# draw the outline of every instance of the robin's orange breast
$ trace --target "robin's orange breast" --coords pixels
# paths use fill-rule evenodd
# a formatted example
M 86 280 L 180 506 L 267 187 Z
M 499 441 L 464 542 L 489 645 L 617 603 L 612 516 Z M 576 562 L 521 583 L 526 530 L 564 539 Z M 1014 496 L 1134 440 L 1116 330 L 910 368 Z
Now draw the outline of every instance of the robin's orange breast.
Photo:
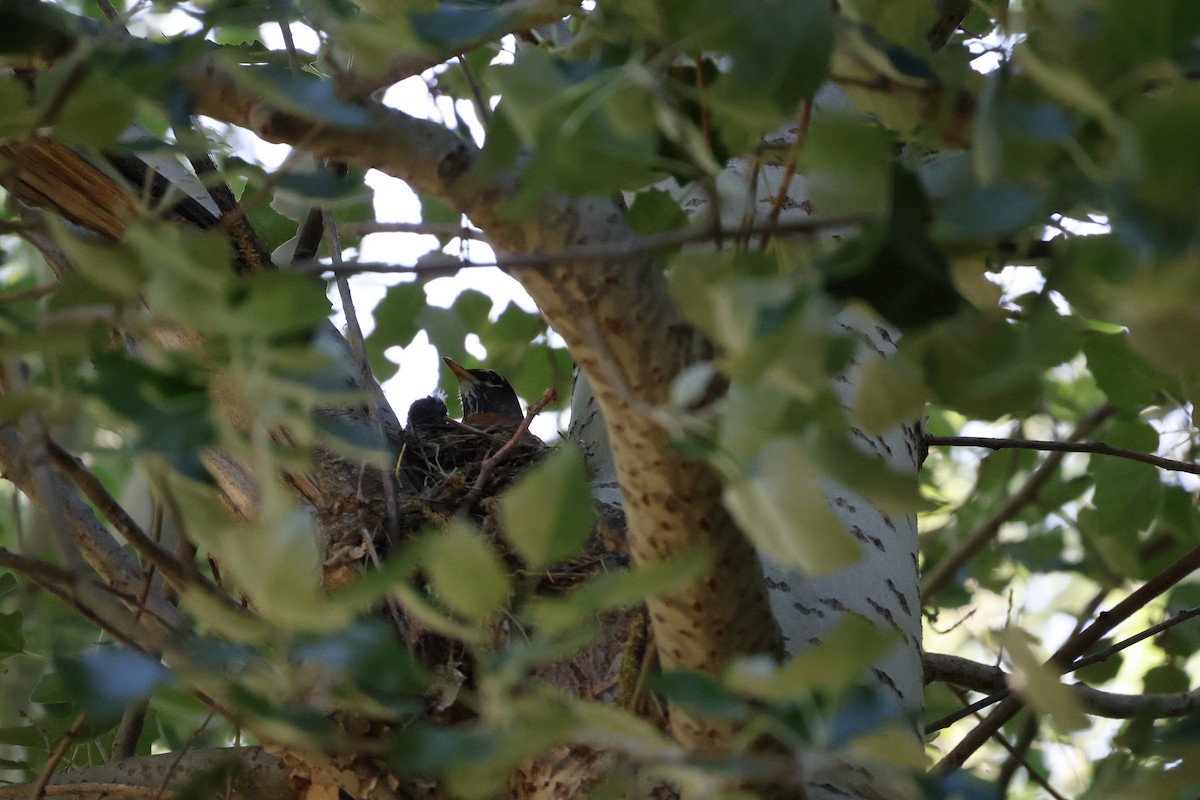
M 511 431 L 516 429 L 520 424 L 520 420 L 514 420 L 509 416 L 501 413 L 484 411 L 469 414 L 463 418 L 462 422 L 472 427 L 483 429 L 503 428 Z

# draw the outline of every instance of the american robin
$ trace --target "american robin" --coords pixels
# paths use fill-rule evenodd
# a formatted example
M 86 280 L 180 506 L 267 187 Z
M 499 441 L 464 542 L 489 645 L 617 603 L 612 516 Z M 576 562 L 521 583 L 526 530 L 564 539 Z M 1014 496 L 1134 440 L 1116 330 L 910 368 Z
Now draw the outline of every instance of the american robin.
M 514 389 L 504 377 L 489 369 L 467 369 L 448 357 L 442 360 L 448 365 L 458 380 L 459 396 L 463 411 L 463 423 L 478 428 L 504 427 L 512 429 L 519 425 L 525 416 Z

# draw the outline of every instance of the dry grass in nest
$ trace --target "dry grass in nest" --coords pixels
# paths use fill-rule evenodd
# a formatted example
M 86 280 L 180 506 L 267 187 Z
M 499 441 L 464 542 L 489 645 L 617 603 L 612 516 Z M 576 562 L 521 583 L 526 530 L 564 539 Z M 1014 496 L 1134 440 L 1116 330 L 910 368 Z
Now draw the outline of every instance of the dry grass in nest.
M 490 464 L 479 490 L 472 494 L 486 462 L 508 444 L 511 434 L 507 432 L 483 431 L 455 426 L 421 438 L 407 445 L 401 460 L 401 468 L 416 491 L 408 504 L 417 506 L 416 515 L 422 517 L 423 527 L 428 525 L 430 515 L 443 521 L 462 511 L 482 522 L 491 501 L 534 464 L 549 454 L 552 448 L 527 434 L 502 458 Z
M 358 509 L 339 508 L 334 512 L 345 519 L 327 545 L 326 571 L 370 567 L 372 547 L 382 557 L 396 544 L 411 540 L 427 529 L 441 527 L 458 514 L 466 515 L 495 537 L 498 525 L 493 515 L 494 499 L 535 463 L 549 454 L 553 449 L 527 433 L 499 459 L 493 458 L 510 442 L 510 431 L 484 431 L 451 424 L 405 438 L 396 470 L 394 524 L 379 509 L 386 508 L 386 493 L 378 472 L 363 475 L 358 494 Z M 393 535 L 389 535 L 389 523 L 394 525 Z

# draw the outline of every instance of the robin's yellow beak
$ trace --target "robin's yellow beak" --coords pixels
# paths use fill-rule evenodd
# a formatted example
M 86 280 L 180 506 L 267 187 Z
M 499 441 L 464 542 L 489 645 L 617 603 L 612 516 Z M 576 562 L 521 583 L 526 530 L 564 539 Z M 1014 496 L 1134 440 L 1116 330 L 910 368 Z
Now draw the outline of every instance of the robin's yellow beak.
M 465 381 L 469 383 L 477 383 L 479 379 L 470 373 L 467 369 L 448 357 L 443 357 L 444 362 L 452 371 L 459 381 Z

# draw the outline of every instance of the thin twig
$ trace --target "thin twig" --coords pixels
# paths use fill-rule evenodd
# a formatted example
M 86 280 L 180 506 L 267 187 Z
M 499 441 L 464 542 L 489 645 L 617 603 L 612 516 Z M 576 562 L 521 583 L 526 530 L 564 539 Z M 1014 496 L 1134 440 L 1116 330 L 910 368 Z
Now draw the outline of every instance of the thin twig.
M 845 215 L 782 222 L 769 226 L 765 223 L 753 224 L 731 230 L 722 229 L 719 225 L 706 224 L 644 236 L 565 248 L 549 252 L 518 252 L 490 261 L 465 261 L 454 259 L 445 265 L 405 265 L 370 262 L 346 262 L 336 265 L 313 262 L 298 262 L 294 267 L 299 271 L 311 273 L 355 274 L 369 272 L 435 274 L 452 273 L 461 268 L 496 267 L 503 268 L 548 266 L 562 263 L 621 260 L 673 249 L 691 243 L 722 239 L 731 235 L 739 237 L 772 231 L 775 236 L 783 234 L 812 235 L 830 229 L 844 228 L 863 222 L 862 215 Z
M 379 395 L 371 391 L 378 385 L 373 375 L 366 351 L 364 338 L 347 276 L 341 273 L 336 279 L 339 295 L 346 318 L 346 338 L 355 361 L 357 382 L 365 400 L 368 419 L 372 423 L 381 446 L 386 446 L 387 439 L 377 404 Z M 399 541 L 400 533 L 397 490 L 395 483 L 396 477 L 389 464 L 381 464 L 380 470 L 386 508 L 387 534 L 389 542 Z M 326 207 L 322 212 L 327 243 L 334 265 L 343 263 L 339 235 L 332 210 Z
M 1089 648 L 1116 626 L 1157 597 L 1200 568 L 1200 546 L 1180 558 L 1107 611 L 1099 614 L 1093 624 L 1067 639 L 1046 664 L 1060 673 L 1066 669 Z M 1010 695 L 998 704 L 986 718 L 963 738 L 930 772 L 935 776 L 945 776 L 960 768 L 971 755 L 997 730 L 1021 710 L 1022 702 L 1018 695 Z
M 490 125 L 491 113 L 475 75 L 464 55 L 458 54 L 457 60 L 466 80 L 479 114 L 480 122 L 486 130 Z
M 1009 696 L 1011 692 L 1008 687 L 1014 677 L 1002 668 L 947 654 L 925 653 L 922 658 L 926 683 L 941 682 L 977 692 L 992 692 L 988 696 L 927 726 L 926 734 L 945 728 L 969 714 L 982 709 Z M 1085 713 L 1094 716 L 1118 719 L 1141 718 L 1167 718 L 1184 716 L 1193 713 L 1200 698 L 1200 689 L 1176 693 L 1148 693 L 1137 695 L 1122 694 L 1098 689 L 1080 682 L 1063 685 L 1077 697 Z
M 1123 650 L 1148 638 L 1190 619 L 1200 616 L 1200 607 L 1184 610 L 1165 620 L 1096 653 L 1072 662 L 1069 669 L 1065 670 L 1064 674 L 1070 673 L 1091 665 L 1102 662 Z
M 536 403 L 529 407 L 525 417 L 518 426 L 509 440 L 492 455 L 485 459 L 481 465 L 479 473 L 472 487 L 464 499 L 462 506 L 468 507 L 478 500 L 492 471 L 515 450 L 535 417 L 549 404 L 555 401 L 558 396 L 556 390 L 552 388 L 547 388 Z
M 131 638 L 112 623 L 104 620 L 95 612 L 84 607 L 78 596 L 80 589 L 85 587 L 111 596 L 131 606 L 136 605 L 136 598 L 108 583 L 90 581 L 56 565 L 25 556 L 0 547 L 0 567 L 4 567 L 24 575 L 40 587 L 50 592 L 103 629 L 127 644 L 132 642 Z M 165 628 L 172 628 L 172 623 L 147 607 L 144 611 Z
M 405 636 L 406 632 L 402 617 L 394 599 L 389 594 L 385 598 L 386 606 L 399 634 Z M 377 570 L 381 568 L 381 561 L 375 548 L 370 534 L 364 529 L 362 535 L 365 548 L 374 566 Z
M 50 564 L 21 556 L 0 547 L 0 565 L 20 573 L 37 586 L 60 600 L 98 628 L 107 632 L 123 644 L 135 649 L 139 647 L 137 643 L 114 625 L 103 618 L 89 607 L 84 605 L 80 599 L 59 584 L 67 580 L 65 572 Z
M 0 305 L 38 299 L 49 295 L 59 290 L 62 286 L 58 283 L 53 283 L 34 287 L 29 289 L 21 290 L 0 294 Z
M 1065 456 L 1065 450 L 1051 453 L 999 510 L 979 528 L 953 550 L 935 564 L 922 583 L 920 598 L 923 604 L 929 602 L 932 596 L 950 582 L 957 570 L 989 544 L 995 537 L 1003 524 L 1011 519 L 1037 497 L 1043 485 L 1049 481 Z M 1067 441 L 1072 442 L 1091 434 L 1113 411 L 1113 407 L 1105 405 L 1090 413 L 1080 421 Z
M 342 234 L 349 237 L 380 233 L 406 233 L 439 236 L 446 236 L 483 241 L 488 241 L 483 231 L 456 223 L 404 222 L 362 222 L 360 223 L 340 223 L 339 228 Z
M 169 766 L 155 795 L 153 800 L 161 800 L 174 773 L 183 758 L 194 746 L 199 737 L 204 731 L 217 712 L 213 708 L 208 714 L 203 722 L 191 735 Z
M 97 5 L 110 23 L 123 26 L 122 16 L 109 0 L 96 0 Z
M 55 768 L 65 755 L 67 750 L 74 741 L 86 719 L 86 715 L 80 712 L 60 740 L 43 767 L 33 788 L 32 795 L 32 800 L 40 800 L 45 794 L 46 788 Z
M 70 575 L 81 576 L 85 574 L 84 560 L 67 522 L 64 510 L 64 504 L 60 491 L 65 485 L 55 479 L 51 465 L 51 440 L 44 422 L 39 413 L 31 412 L 23 416 L 21 426 L 26 434 L 24 459 L 28 465 L 31 481 L 41 499 L 41 509 L 48 519 L 52 538 L 60 560 Z
M 929 436 L 924 439 L 929 446 L 955 446 L 978 447 L 992 450 L 1017 449 L 1069 453 L 1085 453 L 1112 456 L 1152 465 L 1167 470 L 1192 474 L 1200 474 L 1200 464 L 1170 459 L 1147 453 L 1096 442 L 1053 441 L 979 437 L 947 436 Z
M 1011 694 L 1011 690 L 1005 689 L 988 695 L 976 701 L 927 724 L 923 730 L 927 736 L 933 733 L 946 728 L 966 717 L 977 713 L 999 702 Z
M 1039 716 L 1031 713 L 1024 721 L 1012 745 L 1014 752 L 1001 766 L 996 780 L 997 792 L 997 798 L 1009 798 L 1009 787 L 1013 778 L 1017 773 L 1018 767 L 1025 766 L 1028 770 L 1028 762 L 1025 755 L 1036 741 L 1040 726 Z
M 768 230 L 763 233 L 760 242 L 760 249 L 765 250 L 777 225 L 782 208 L 788 193 L 788 188 L 791 180 L 795 173 L 798 153 L 806 138 L 812 115 L 813 101 L 810 96 L 804 100 L 801 109 L 797 132 L 787 159 L 786 167 L 778 191 L 774 197 L 768 219 Z
M 1052 787 L 1044 777 L 1028 761 L 1024 754 L 1019 751 L 997 730 L 992 734 L 992 739 L 1001 745 L 1009 754 L 1011 758 L 1025 768 L 1032 781 L 1042 788 L 1056 800 L 1066 800 L 1063 796 Z M 966 702 L 964 692 L 956 687 L 951 686 L 949 690 L 962 702 Z
M 187 582 L 187 576 L 182 564 L 176 557 L 147 535 L 103 485 L 78 459 L 55 442 L 50 440 L 47 447 L 48 454 L 57 467 L 82 491 L 101 513 L 131 545 L 177 589 L 181 591 Z M 198 581 L 203 585 L 203 579 L 197 574 Z M 210 584 L 204 588 L 215 591 Z

